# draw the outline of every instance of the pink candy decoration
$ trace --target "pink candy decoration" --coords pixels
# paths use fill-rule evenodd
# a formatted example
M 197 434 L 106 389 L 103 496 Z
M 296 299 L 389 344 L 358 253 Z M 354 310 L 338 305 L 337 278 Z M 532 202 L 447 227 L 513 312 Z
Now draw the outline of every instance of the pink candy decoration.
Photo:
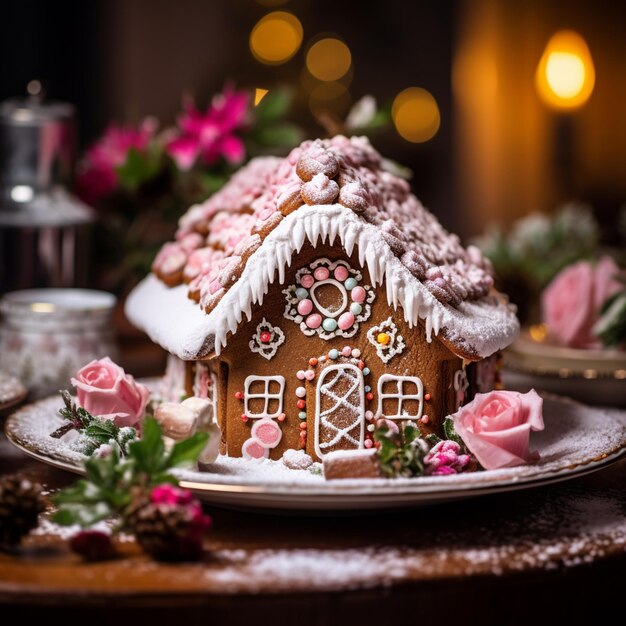
M 307 317 L 305 321 L 307 327 L 312 329 L 316 329 L 320 326 L 322 322 L 322 317 L 318 314 L 312 314 Z
M 345 312 L 339 317 L 338 321 L 338 325 L 341 330 L 347 330 L 352 327 L 355 322 L 355 316 L 350 312 Z M 348 349 L 348 353 L 342 352 L 345 356 L 350 356 L 351 351 L 352 350 Z
M 252 427 L 251 432 L 252 438 L 256 439 L 260 446 L 264 448 L 273 448 L 277 446 L 282 437 L 282 432 L 278 424 L 271 419 L 261 419 L 256 421 Z
M 309 299 L 303 299 L 298 303 L 297 308 L 298 313 L 302 315 L 307 315 L 312 312 L 313 306 L 313 302 Z
M 373 441 L 369 439 L 366 439 L 364 442 L 365 449 L 366 448 L 370 449 L 373 445 Z
M 364 288 L 360 286 L 352 288 L 351 295 L 352 301 L 359 304 L 365 302 L 366 293 Z
M 308 371 L 304 372 L 304 376 L 306 380 L 311 381 L 315 378 L 315 374 L 314 370 L 306 370 Z
M 328 269 L 325 267 L 318 267 L 314 272 L 314 276 L 316 280 L 324 280 L 328 278 L 330 274 Z
M 342 265 L 339 265 L 334 271 L 334 278 L 339 281 L 343 282 L 348 278 L 349 274 L 349 273 L 346 267 Z
M 305 274 L 305 275 L 301 277 L 300 282 L 301 286 L 307 289 L 308 289 L 312 286 L 314 282 L 314 277 L 310 274 Z
M 345 346 L 341 351 L 343 356 L 348 357 L 351 355 L 351 349 L 349 346 Z M 340 327 L 341 329 L 341 326 Z
M 296 377 L 300 380 L 304 380 L 305 378 L 305 374 L 304 370 L 299 370 L 296 375 Z
M 254 438 L 250 438 L 245 441 L 242 447 L 242 456 L 245 458 L 254 459 L 267 458 L 269 455 L 269 449 L 264 447 Z

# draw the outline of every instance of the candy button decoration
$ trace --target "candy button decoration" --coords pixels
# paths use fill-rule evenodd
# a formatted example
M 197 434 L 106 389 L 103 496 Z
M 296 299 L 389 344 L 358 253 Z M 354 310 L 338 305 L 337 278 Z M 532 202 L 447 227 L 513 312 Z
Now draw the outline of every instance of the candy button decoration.
M 302 398 L 306 396 L 306 388 L 302 386 L 296 388 L 295 393 L 297 397 Z
M 252 427 L 251 432 L 252 438 L 257 440 L 258 443 L 264 448 L 273 448 L 277 446 L 282 437 L 282 432 L 279 425 L 271 419 L 261 419 L 256 421 Z
M 322 325 L 325 331 L 332 332 L 336 330 L 338 326 L 338 324 L 336 320 L 331 318 L 327 318 L 323 321 Z
M 346 288 L 349 292 L 357 286 L 357 282 L 355 278 L 351 277 L 344 282 L 345 289 Z
M 322 320 L 321 315 L 317 313 L 310 315 L 306 318 L 305 322 L 307 327 L 311 329 L 317 329 L 322 324 Z
M 314 277 L 310 274 L 306 274 L 300 279 L 300 283 L 303 288 L 309 289 L 314 283 Z
M 270 343 L 272 338 L 272 334 L 268 331 L 262 331 L 260 334 L 260 342 L 264 344 L 268 344 Z
M 331 349 L 328 354 L 328 357 L 332 360 L 336 360 L 339 356 L 340 352 L 336 349 Z
M 351 291 L 351 295 L 352 301 L 360 304 L 365 301 L 366 293 L 364 288 L 359 286 L 355 286 Z
M 338 325 L 341 330 L 346 330 L 352 327 L 355 322 L 355 317 L 353 313 L 349 312 L 345 312 L 340 316 L 338 321 Z
M 297 309 L 298 313 L 304 316 L 308 315 L 313 309 L 313 303 L 310 299 L 306 298 L 298 302 Z
M 349 277 L 349 273 L 347 268 L 343 265 L 339 265 L 334 271 L 334 278 L 339 281 L 343 282 Z
M 320 267 L 315 270 L 313 275 L 316 280 L 320 281 L 328 279 L 330 274 L 328 269 L 325 267 Z
M 297 289 L 296 290 L 295 295 L 298 300 L 303 300 L 308 297 L 309 293 L 307 289 L 301 287 Z
M 385 345 L 389 344 L 391 338 L 390 338 L 389 334 L 385 333 L 386 332 L 382 332 L 377 335 L 377 342 L 380 344 Z
M 360 315 L 362 311 L 362 305 L 358 303 L 354 302 L 350 305 L 350 312 L 354 315 Z
M 242 447 L 242 457 L 249 459 L 254 459 L 269 458 L 269 448 L 265 447 L 258 442 L 256 438 L 251 437 L 245 441 Z

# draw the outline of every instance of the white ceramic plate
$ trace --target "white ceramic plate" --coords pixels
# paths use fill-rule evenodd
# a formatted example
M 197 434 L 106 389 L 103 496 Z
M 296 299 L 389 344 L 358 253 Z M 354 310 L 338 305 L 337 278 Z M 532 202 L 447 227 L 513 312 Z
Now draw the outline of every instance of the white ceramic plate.
M 545 432 L 533 433 L 530 446 L 541 454 L 539 462 L 521 467 L 448 476 L 401 479 L 357 479 L 329 481 L 306 470 L 289 470 L 279 461 L 250 461 L 220 457 L 210 473 L 187 470 L 177 472 L 182 485 L 192 490 L 202 499 L 213 504 L 246 509 L 277 509 L 308 512 L 359 511 L 419 506 L 495 493 L 519 490 L 571 479 L 597 470 L 616 461 L 626 454 L 626 413 L 616 410 L 593 408 L 557 396 L 549 396 L 544 403 Z M 44 462 L 80 474 L 82 455 L 72 450 L 68 443 L 48 437 L 63 421 L 55 414 L 61 403 L 57 396 L 23 407 L 7 420 L 5 431 L 9 440 L 28 454 Z

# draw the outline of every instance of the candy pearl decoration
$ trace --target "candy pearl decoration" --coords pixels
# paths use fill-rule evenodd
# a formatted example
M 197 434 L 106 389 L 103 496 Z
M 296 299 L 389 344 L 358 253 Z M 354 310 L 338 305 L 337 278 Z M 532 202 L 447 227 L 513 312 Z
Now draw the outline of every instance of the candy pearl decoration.
M 329 318 L 325 318 L 322 324 L 322 327 L 328 332 L 332 332 L 336 330 L 337 328 L 337 322 L 335 319 Z
M 375 425 L 373 424 L 369 424 L 367 427 L 368 432 L 374 432 L 375 430 Z
M 350 306 L 350 312 L 356 316 L 362 313 L 362 307 L 359 303 L 355 303 L 353 302 Z
M 309 289 L 314 283 L 314 279 L 312 275 L 308 274 L 305 275 L 300 278 L 300 283 L 304 288 Z
M 304 380 L 305 378 L 305 374 L 304 370 L 300 370 L 296 373 L 296 377 L 300 380 Z
M 298 418 L 301 420 L 305 420 L 306 418 L 306 412 L 303 411 L 298 413 Z
M 427 424 L 430 420 L 428 415 L 424 415 L 423 417 L 422 415 L 421 421 L 422 423 Z
M 313 308 L 313 304 L 311 300 L 307 298 L 305 298 L 298 303 L 297 308 L 298 313 L 302 315 L 307 315 L 311 312 Z
M 365 289 L 359 286 L 355 286 L 351 291 L 351 297 L 354 302 L 359 303 L 363 303 L 365 299 L 366 295 Z
M 322 319 L 319 314 L 315 313 L 315 314 L 310 315 L 306 318 L 305 322 L 307 327 L 311 329 L 315 329 L 319 327 L 322 323 Z
M 339 356 L 339 351 L 336 349 L 331 349 L 328 354 L 328 357 L 332 360 L 336 360 Z
M 361 351 L 358 349 L 356 348 L 351 351 L 352 358 L 359 358 L 361 355 Z
M 343 356 L 348 357 L 351 355 L 351 349 L 349 346 L 345 346 L 342 350 L 341 352 Z
M 311 381 L 314 380 L 315 376 L 315 372 L 312 370 L 307 370 L 305 373 L 305 378 L 307 381 Z
M 390 337 L 388 333 L 382 332 L 377 335 L 377 342 L 382 345 L 386 345 L 390 343 Z
M 356 287 L 357 286 L 357 282 L 355 278 L 351 277 L 345 281 L 344 285 L 346 289 L 350 291 Z
M 355 321 L 355 316 L 350 312 L 345 312 L 340 316 L 338 321 L 338 325 L 341 330 L 347 330 L 353 326 Z
M 373 445 L 373 441 L 369 439 L 368 439 L 364 441 L 364 444 L 365 448 L 372 448 Z
M 308 297 L 309 293 L 307 289 L 301 287 L 297 289 L 296 290 L 295 295 L 298 300 L 303 300 Z
M 339 281 L 341 282 L 345 281 L 348 277 L 349 273 L 346 267 L 342 265 L 339 265 L 334 271 L 334 278 Z
M 297 397 L 302 398 L 306 396 L 306 391 L 305 387 L 301 386 L 300 386 L 296 388 L 295 393 Z
M 362 370 L 364 375 L 366 376 L 370 374 L 370 369 L 366 367 Z
M 320 267 L 315 270 L 313 275 L 315 279 L 321 281 L 321 280 L 325 280 L 330 277 L 329 276 L 330 274 L 328 269 L 324 267 Z

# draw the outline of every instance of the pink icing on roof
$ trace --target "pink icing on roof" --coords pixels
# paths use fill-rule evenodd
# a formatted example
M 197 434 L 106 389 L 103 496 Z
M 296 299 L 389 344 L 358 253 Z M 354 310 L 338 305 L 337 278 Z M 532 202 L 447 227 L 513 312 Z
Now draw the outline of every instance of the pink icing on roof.
M 166 244 L 155 260 L 153 270 L 158 276 L 171 275 L 172 267 L 178 269 L 185 255 L 183 281 L 192 282 L 190 295 L 210 310 L 227 290 L 235 284 L 248 258 L 261 244 L 263 238 L 291 211 L 305 204 L 323 207 L 337 202 L 358 214 L 361 219 L 377 227 L 381 236 L 408 271 L 419 280 L 440 302 L 455 306 L 464 301 L 479 300 L 487 295 L 493 283 L 489 263 L 475 247 L 463 248 L 457 236 L 446 231 L 432 214 L 426 210 L 411 192 L 408 182 L 384 169 L 382 159 L 366 138 L 337 136 L 331 139 L 308 141 L 296 148 L 284 159 L 265 157 L 255 159 L 236 173 L 226 185 L 203 204 L 194 206 L 181 218 L 175 244 Z

